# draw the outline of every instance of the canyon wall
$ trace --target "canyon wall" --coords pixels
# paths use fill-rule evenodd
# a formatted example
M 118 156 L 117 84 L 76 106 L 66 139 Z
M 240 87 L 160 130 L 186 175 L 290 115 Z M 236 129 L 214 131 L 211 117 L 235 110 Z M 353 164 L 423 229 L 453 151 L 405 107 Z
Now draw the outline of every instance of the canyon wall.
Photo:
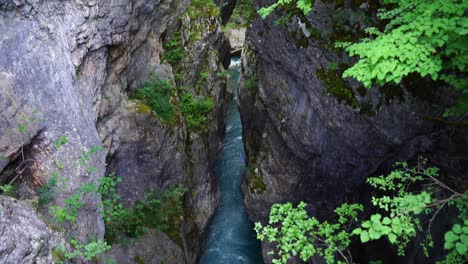
M 95 181 L 101 176 L 114 172 L 124 180 L 117 189 L 125 206 L 132 206 L 149 192 L 177 184 L 185 185 L 188 191 L 184 198 L 184 212 L 179 238 L 174 239 L 155 229 L 126 247 L 115 246 L 108 256 L 120 263 L 134 263 L 137 258 L 147 263 L 158 263 L 167 259 L 179 263 L 195 263 L 201 249 L 202 235 L 218 203 L 218 194 L 211 166 L 218 149 L 224 124 L 225 84 L 218 74 L 229 59 L 229 44 L 220 27 L 220 18 L 215 14 L 201 22 L 196 19 L 186 21 L 185 11 L 190 5 L 190 0 L 89 0 L 59 1 L 25 0 L 19 1 L 1 0 L 0 8 L 0 184 L 15 183 L 18 210 L 36 206 L 37 210 L 29 210 L 27 214 L 20 214 L 20 222 L 12 222 L 5 214 L 1 213 L 0 230 L 26 223 L 48 229 L 30 233 L 31 239 L 37 239 L 44 232 L 59 237 L 72 236 L 85 243 L 90 237 L 104 238 L 105 227 L 100 215 L 101 201 L 99 196 L 91 193 L 83 197 L 84 206 L 79 211 L 76 223 L 60 227 L 57 235 L 47 207 L 37 206 L 38 189 L 48 183 L 54 173 L 67 184 L 62 191 L 54 195 L 52 205 L 64 205 L 64 200 L 85 184 Z M 207 79 L 201 93 L 214 98 L 215 105 L 209 125 L 210 129 L 206 134 L 190 131 L 184 122 L 168 125 L 146 106 L 129 98 L 154 72 L 161 77 L 174 80 L 172 68 L 161 61 L 165 43 L 183 25 L 199 24 L 201 37 L 183 49 L 191 55 L 182 62 L 181 73 L 187 86 L 194 85 L 196 77 L 189 77 L 206 65 Z M 50 263 L 55 244 L 51 241 L 44 244 L 28 242 L 31 246 L 14 248 L 15 255 L 0 254 L 0 263 L 29 263 L 30 252 L 37 251 L 37 263 Z M 11 252 L 14 244 L 0 242 L 0 252 Z M 13 208 L 7 198 L 2 198 L 2 209 Z M 85 156 L 86 163 L 79 162 Z
M 463 149 L 467 142 L 465 136 L 461 136 L 462 146 L 450 141 L 451 134 L 458 130 L 425 117 L 440 116 L 448 104 L 453 103 L 453 97 L 447 88 L 420 78 L 410 78 L 399 87 L 384 86 L 367 89 L 355 81 L 341 78 L 342 71 L 354 62 L 338 49 L 334 48 L 334 41 L 357 41 L 363 29 L 374 23 L 375 6 L 369 6 L 366 1 L 352 1 L 344 1 L 341 6 L 330 1 L 314 1 L 312 12 L 307 17 L 292 8 L 282 8 L 265 19 L 257 17 L 248 29 L 242 57 L 243 68 L 239 93 L 239 102 L 244 130 L 244 139 L 249 160 L 247 176 L 243 186 L 245 201 L 251 219 L 267 224 L 271 204 L 290 201 L 294 203 L 305 201 L 311 214 L 326 217 L 336 206 L 345 201 L 360 201 L 370 193 L 364 188 L 365 177 L 389 171 L 393 162 L 411 160 L 421 153 L 445 169 L 463 169 L 461 160 L 449 155 Z M 267 263 L 272 259 L 267 253 L 272 247 L 263 242 L 264 257 Z M 261 0 L 255 1 L 257 9 L 272 3 Z M 434 86 L 441 86 L 435 90 L 430 88 Z

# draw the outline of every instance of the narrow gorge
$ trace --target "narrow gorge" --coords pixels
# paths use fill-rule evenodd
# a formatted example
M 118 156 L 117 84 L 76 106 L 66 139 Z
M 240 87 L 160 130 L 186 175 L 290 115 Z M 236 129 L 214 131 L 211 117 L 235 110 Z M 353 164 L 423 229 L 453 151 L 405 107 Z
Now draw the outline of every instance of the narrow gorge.
M 0 264 L 47 263 L 188 263 L 210 264 L 263 263 L 431 263 L 462 264 L 468 262 L 468 83 L 467 79 L 468 3 L 464 0 L 292 0 L 0 0 Z
M 229 81 L 230 87 L 233 94 L 233 101 L 231 101 L 227 110 L 226 121 L 226 129 L 223 147 L 219 158 L 216 163 L 215 171 L 218 176 L 221 196 L 221 203 L 208 230 L 204 255 L 201 257 L 200 264 L 221 263 L 262 263 L 260 245 L 256 238 L 252 223 L 248 218 L 243 201 L 243 196 L 241 190 L 241 178 L 245 172 L 246 164 L 244 148 L 242 140 L 242 126 L 240 118 L 240 114 L 236 102 L 239 76 L 240 72 L 240 58 L 234 58 L 231 63 Z

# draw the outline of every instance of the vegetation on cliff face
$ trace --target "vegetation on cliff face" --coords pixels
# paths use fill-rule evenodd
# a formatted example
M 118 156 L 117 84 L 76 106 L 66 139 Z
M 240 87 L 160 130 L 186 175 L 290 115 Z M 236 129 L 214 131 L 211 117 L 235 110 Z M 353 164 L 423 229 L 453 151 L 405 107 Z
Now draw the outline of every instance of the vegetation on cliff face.
M 182 85 L 182 74 L 181 61 L 185 58 L 186 54 L 182 45 L 181 33 L 178 30 L 171 39 L 165 44 L 165 51 L 162 58 L 172 66 L 177 88 L 177 92 L 178 102 L 176 103 L 177 109 L 183 117 L 188 129 L 195 132 L 207 132 L 208 128 L 207 125 L 210 120 L 215 104 L 214 100 L 208 95 L 195 95 L 192 93 L 202 94 L 202 87 L 207 85 L 209 74 L 203 70 L 199 73 L 192 87 L 186 87 Z M 187 11 L 188 16 L 193 19 L 197 19 L 210 18 L 219 15 L 219 10 L 212 0 L 200 0 L 193 1 Z M 186 45 L 188 45 L 200 40 L 202 31 L 206 25 L 199 24 L 195 20 L 190 27 L 190 36 Z M 226 78 L 226 75 L 219 71 L 216 76 L 219 78 Z
M 301 202 L 296 208 L 290 203 L 273 205 L 268 225 L 255 224 L 258 238 L 275 244 L 277 251 L 269 253 L 275 256 L 275 263 L 286 263 L 290 257 L 296 256 L 305 261 L 314 256 L 324 257 L 327 263 L 353 263 L 353 258 L 350 248 L 352 241 L 359 240 L 362 244 L 383 238 L 398 249 L 398 255 L 405 255 L 405 250 L 410 242 L 423 238 L 420 242 L 426 256 L 434 245 L 431 233 L 431 226 L 445 207 L 454 207 L 458 214 L 456 218 L 451 219 L 452 227 L 446 231 L 444 239 L 445 258 L 438 263 L 464 263 L 468 259 L 467 196 L 466 186 L 455 184 L 440 177 L 438 168 L 432 167 L 424 160 L 420 160 L 413 168 L 406 163 L 399 163 L 399 167 L 386 176 L 368 178 L 367 182 L 376 189 L 377 195 L 372 196 L 371 207 L 360 204 L 343 204 L 335 210 L 335 218 L 334 222 L 322 221 L 307 215 L 306 204 Z M 444 117 L 463 116 L 468 112 L 467 98 L 468 90 L 467 68 L 468 56 L 466 45 L 468 38 L 468 19 L 465 14 L 468 7 L 468 2 L 460 0 L 413 0 L 409 1 L 393 0 L 383 0 L 386 9 L 379 10 L 378 17 L 386 23 L 384 28 L 367 28 L 366 33 L 370 36 L 357 42 L 336 42 L 336 47 L 344 49 L 349 55 L 358 57 L 358 62 L 343 72 L 343 77 L 351 77 L 361 82 L 368 88 L 376 85 L 398 84 L 407 77 L 417 75 L 423 78 L 429 77 L 435 81 L 443 81 L 454 89 L 459 95 L 459 103 L 445 112 Z M 272 5 L 258 10 L 263 19 L 280 6 L 285 6 L 299 9 L 304 15 L 308 15 L 312 7 L 312 2 L 280 0 Z M 369 217 L 361 216 L 364 210 L 374 213 Z M 330 92 L 337 92 L 336 88 Z
M 357 56 L 359 61 L 343 73 L 343 77 L 351 77 L 361 82 L 369 88 L 375 83 L 382 85 L 388 83 L 399 83 L 407 76 L 414 73 L 418 74 L 422 77 L 430 76 L 433 80 L 440 80 L 446 82 L 460 93 L 459 104 L 446 111 L 445 116 L 463 115 L 468 109 L 468 81 L 467 76 L 468 50 L 465 45 L 468 40 L 468 19 L 465 15 L 468 5 L 468 1 L 458 0 L 413 0 L 409 1 L 395 0 L 384 0 L 382 3 L 388 8 L 379 10 L 378 16 L 382 21 L 387 22 L 383 30 L 375 27 L 366 28 L 366 33 L 370 36 L 356 43 L 348 42 L 335 43 L 337 47 L 343 48 L 351 56 Z M 259 14 L 264 18 L 280 6 L 289 6 L 294 5 L 307 16 L 312 8 L 312 1 L 298 1 L 280 0 L 272 5 L 259 10 Z
M 168 123 L 172 123 L 174 119 L 175 111 L 175 107 L 171 102 L 171 98 L 173 94 L 174 90 L 173 86 L 170 80 L 164 80 L 157 76 L 153 73 L 148 81 L 147 80 L 141 88 L 137 90 L 134 96 L 137 100 L 138 99 L 147 105 L 164 121 Z
M 100 178 L 97 191 L 101 195 L 103 205 L 102 212 L 102 216 L 106 225 L 106 231 L 105 238 L 111 245 L 126 236 L 135 238 L 142 236 L 147 228 L 157 228 L 165 232 L 175 241 L 181 244 L 179 232 L 183 221 L 183 202 L 182 197 L 188 189 L 181 185 L 171 186 L 162 191 L 153 190 L 147 193 L 144 198 L 139 201 L 132 207 L 126 207 L 122 205 L 120 195 L 117 194 L 117 184 L 123 180 L 114 174 Z
M 276 256 L 274 263 L 286 263 L 290 257 L 297 256 L 305 262 L 314 256 L 324 257 L 327 263 L 354 263 L 350 247 L 354 237 L 359 237 L 360 243 L 366 243 L 383 238 L 387 239 L 393 246 L 397 247 L 399 255 L 404 256 L 405 250 L 410 242 L 417 239 L 417 232 L 424 232 L 420 244 L 426 256 L 430 255 L 428 250 L 435 245 L 431 233 L 431 227 L 437 217 L 441 217 L 444 207 L 456 207 L 458 211 L 458 216 L 451 229 L 446 231 L 444 247 L 447 253 L 446 258 L 438 262 L 447 264 L 464 263 L 468 257 L 468 222 L 467 218 L 468 210 L 467 204 L 468 196 L 465 190 L 461 192 L 450 187 L 440 180 L 438 168 L 429 166 L 426 160 L 422 159 L 413 167 L 404 162 L 396 164 L 399 167 L 386 176 L 368 178 L 367 182 L 378 191 L 379 195 L 373 196 L 371 202 L 373 211 L 378 211 L 369 217 L 363 216 L 364 204 L 349 204 L 345 203 L 335 209 L 335 221 L 320 221 L 316 218 L 307 216 L 306 204 L 302 202 L 295 208 L 291 203 L 272 205 L 269 222 L 265 227 L 257 222 L 255 228 L 259 239 L 275 243 L 278 251 L 268 253 Z
M 465 15 L 468 5 L 468 1 L 456 0 L 430 1 L 424 0 L 405 1 L 387 0 L 383 2 L 393 7 L 379 12 L 379 19 L 390 21 L 382 32 L 376 28 L 367 28 L 367 32 L 371 37 L 364 39 L 358 43 L 339 43 L 338 46 L 344 47 L 350 56 L 359 56 L 359 61 L 343 73 L 343 77 L 352 77 L 363 83 L 366 87 L 370 87 L 373 81 L 379 84 L 392 83 L 400 83 L 402 79 L 413 73 L 417 73 L 422 77 L 429 76 L 434 80 L 442 80 L 461 92 L 460 102 L 457 107 L 447 110 L 446 116 L 465 113 L 468 109 L 466 99 L 468 83 L 467 75 L 468 51 L 465 44 L 468 40 L 468 19 Z
M 229 21 L 226 26 L 228 28 L 246 28 L 256 15 L 255 9 L 254 5 L 253 0 L 238 0 Z

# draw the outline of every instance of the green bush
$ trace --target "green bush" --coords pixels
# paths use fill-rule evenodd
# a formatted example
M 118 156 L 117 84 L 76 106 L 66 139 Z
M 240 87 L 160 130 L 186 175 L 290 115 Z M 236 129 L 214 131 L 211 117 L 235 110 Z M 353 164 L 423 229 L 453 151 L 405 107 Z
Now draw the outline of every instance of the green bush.
M 80 259 L 84 258 L 89 261 L 94 260 L 99 256 L 105 252 L 111 249 L 111 246 L 106 243 L 106 242 L 101 240 L 93 241 L 87 244 L 83 244 L 75 239 L 71 239 L 70 244 L 72 248 L 72 251 L 68 252 L 64 245 L 62 244 L 57 245 L 53 250 L 52 255 L 54 256 L 54 260 L 59 263 L 67 263 L 66 259 L 67 260 L 71 260 Z
M 227 25 L 228 28 L 232 28 L 247 27 L 248 25 L 253 19 L 256 14 L 254 5 L 252 0 L 239 0 L 236 5 L 231 16 L 229 21 Z
M 85 206 L 84 197 L 89 194 L 97 192 L 97 185 L 93 182 L 89 182 L 80 185 L 76 191 L 69 196 L 64 200 L 65 204 L 64 206 L 60 206 L 56 205 L 50 207 L 49 211 L 50 213 L 58 223 L 62 223 L 66 220 L 74 224 L 76 222 L 80 209 Z
M 153 110 L 154 110 L 159 117 L 166 122 L 172 122 L 174 118 L 175 112 L 175 106 L 170 102 L 171 98 L 174 88 L 169 79 L 162 79 L 157 76 L 153 74 L 150 79 L 145 82 L 143 86 L 137 90 L 135 94 L 135 98 L 141 101 L 147 105 Z
M 210 115 L 214 107 L 214 103 L 213 99 L 200 96 L 194 99 L 192 95 L 188 93 L 181 94 L 180 108 L 181 112 L 184 117 L 186 122 L 189 129 L 193 129 L 202 131 L 206 131 L 207 129 L 208 116 Z
M 182 219 L 183 211 L 183 203 L 182 198 L 187 189 L 180 185 L 172 186 L 163 191 L 154 191 L 149 193 L 141 200 L 135 203 L 134 208 L 127 208 L 122 205 L 121 198 L 116 191 L 117 184 L 123 180 L 114 174 L 101 178 L 98 189 L 101 196 L 103 205 L 102 216 L 106 226 L 105 238 L 108 243 L 114 243 L 119 236 L 124 235 L 131 237 L 139 237 L 144 234 L 145 228 L 157 228 L 167 233 L 175 239 L 177 239 Z
M 249 78 L 245 80 L 244 85 L 246 90 L 253 93 L 254 91 L 255 93 L 258 89 L 258 80 L 256 75 L 254 75 Z
M 176 32 L 171 40 L 168 41 L 165 46 L 165 51 L 163 54 L 163 59 L 164 59 L 170 64 L 174 66 L 178 65 L 181 60 L 183 59 L 184 55 L 183 48 L 181 44 L 181 40 L 180 33 Z

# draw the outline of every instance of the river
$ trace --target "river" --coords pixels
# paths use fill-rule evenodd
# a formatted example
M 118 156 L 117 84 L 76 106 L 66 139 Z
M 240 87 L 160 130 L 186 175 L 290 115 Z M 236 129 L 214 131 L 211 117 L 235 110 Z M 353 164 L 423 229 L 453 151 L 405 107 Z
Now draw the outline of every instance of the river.
M 199 264 L 220 264 L 253 263 L 251 264 L 263 263 L 260 244 L 256 237 L 252 222 L 248 219 L 241 189 L 241 178 L 245 172 L 245 153 L 242 138 L 242 125 L 238 108 L 236 104 L 237 91 L 240 72 L 240 60 L 237 58 L 233 58 L 229 70 L 229 79 L 233 92 L 233 100 L 229 103 L 226 119 L 226 127 L 222 150 L 218 159 L 215 165 L 215 171 L 218 179 L 221 196 L 221 204 L 216 213 L 208 229 L 205 244 L 204 253 L 201 258 Z

